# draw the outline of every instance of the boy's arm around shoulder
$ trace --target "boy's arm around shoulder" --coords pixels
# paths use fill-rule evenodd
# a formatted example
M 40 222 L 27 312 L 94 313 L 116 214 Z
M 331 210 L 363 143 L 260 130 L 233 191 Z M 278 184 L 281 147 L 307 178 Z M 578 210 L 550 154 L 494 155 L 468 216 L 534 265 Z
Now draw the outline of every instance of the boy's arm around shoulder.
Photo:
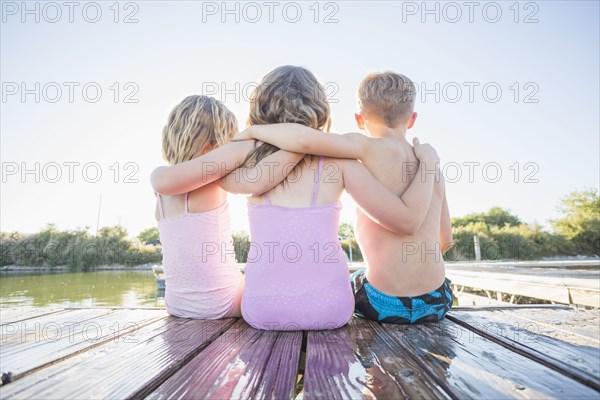
M 428 145 L 421 145 L 415 137 L 416 155 L 420 162 L 418 168 L 416 177 L 401 197 L 396 195 L 384 186 L 359 162 L 347 160 L 343 165 L 344 187 L 357 203 L 361 210 L 373 220 L 384 228 L 401 235 L 413 235 L 419 230 L 428 211 L 431 203 L 439 159 L 434 149 Z
M 228 192 L 238 194 L 249 194 L 255 196 L 260 195 L 270 190 L 281 183 L 305 155 L 305 154 L 294 153 L 282 150 L 279 150 L 263 159 L 251 167 L 241 167 L 230 173 L 217 182 L 220 187 Z

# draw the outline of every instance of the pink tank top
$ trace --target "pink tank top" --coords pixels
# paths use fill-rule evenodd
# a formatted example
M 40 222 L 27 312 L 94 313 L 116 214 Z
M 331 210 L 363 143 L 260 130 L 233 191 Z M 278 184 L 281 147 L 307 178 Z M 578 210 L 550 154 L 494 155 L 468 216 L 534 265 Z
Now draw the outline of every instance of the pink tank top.
M 252 241 L 245 270 L 245 287 L 242 302 L 242 315 L 253 328 L 271 330 L 300 330 L 335 329 L 347 323 L 354 311 L 354 299 L 350 284 L 348 266 L 338 239 L 338 225 L 341 206 L 339 202 L 321 205 L 316 204 L 323 161 L 321 156 L 315 179 L 310 207 L 294 208 L 271 205 L 269 194 L 265 194 L 266 205 L 249 205 L 249 220 Z
M 242 274 L 236 263 L 227 202 L 217 209 L 198 213 L 188 213 L 188 194 L 186 193 L 184 214 L 165 219 L 160 195 L 158 195 L 158 204 L 161 218 L 158 223 L 163 256 L 163 266 L 165 281 L 165 307 L 170 314 L 181 317 L 203 319 L 217 319 L 226 317 L 241 294 Z

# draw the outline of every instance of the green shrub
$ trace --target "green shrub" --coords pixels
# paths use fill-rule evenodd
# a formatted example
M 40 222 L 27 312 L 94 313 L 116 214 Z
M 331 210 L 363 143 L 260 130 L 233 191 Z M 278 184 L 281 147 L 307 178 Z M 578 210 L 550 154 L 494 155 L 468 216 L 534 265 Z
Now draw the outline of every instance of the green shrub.
M 235 255 L 235 257 L 238 263 L 246 263 L 247 261 L 248 254 L 250 247 L 250 239 L 248 233 L 243 231 L 232 233 Z

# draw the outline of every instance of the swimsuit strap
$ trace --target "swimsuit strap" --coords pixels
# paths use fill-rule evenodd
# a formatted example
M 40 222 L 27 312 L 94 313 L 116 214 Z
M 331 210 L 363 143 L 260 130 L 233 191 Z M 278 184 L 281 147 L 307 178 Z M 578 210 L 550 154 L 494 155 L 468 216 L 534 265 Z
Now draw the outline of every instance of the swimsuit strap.
M 319 159 L 319 162 L 317 172 L 315 176 L 315 179 L 313 189 L 311 204 L 311 208 L 317 205 L 317 199 L 318 191 L 320 183 L 320 177 L 323 166 L 323 163 L 324 159 L 322 155 Z
M 157 201 L 159 212 L 161 219 L 165 218 L 164 217 L 164 213 L 163 211 L 161 195 L 155 192 L 156 198 L 157 196 Z

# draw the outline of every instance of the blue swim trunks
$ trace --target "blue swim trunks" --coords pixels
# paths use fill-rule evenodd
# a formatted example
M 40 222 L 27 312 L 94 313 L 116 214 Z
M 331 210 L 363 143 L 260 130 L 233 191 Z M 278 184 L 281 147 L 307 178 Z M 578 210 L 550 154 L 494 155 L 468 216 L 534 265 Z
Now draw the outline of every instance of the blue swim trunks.
M 379 322 L 401 324 L 412 324 L 426 322 L 433 322 L 441 320 L 451 308 L 453 297 L 450 280 L 446 279 L 440 288 L 422 295 L 411 297 L 400 297 L 388 295 L 380 291 L 368 282 L 365 275 L 365 270 L 361 269 L 350 276 L 355 299 L 355 313 L 367 319 Z

